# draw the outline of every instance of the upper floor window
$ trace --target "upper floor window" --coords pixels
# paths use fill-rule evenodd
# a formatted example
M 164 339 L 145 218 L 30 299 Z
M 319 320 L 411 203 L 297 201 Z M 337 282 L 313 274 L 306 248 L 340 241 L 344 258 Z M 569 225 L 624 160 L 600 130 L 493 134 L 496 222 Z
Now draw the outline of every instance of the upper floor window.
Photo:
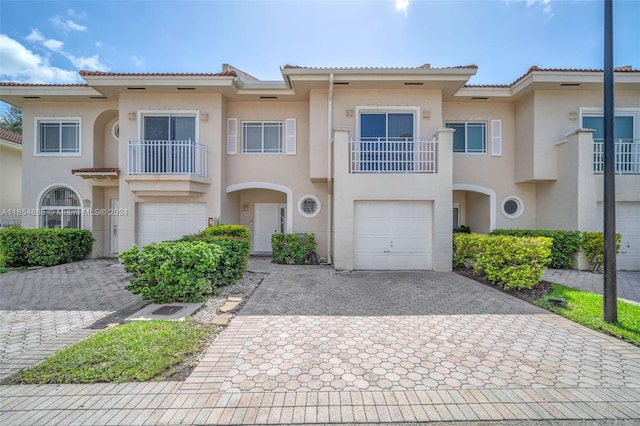
M 360 114 L 360 139 L 363 141 L 394 141 L 411 140 L 414 135 L 414 114 L 402 112 L 368 112 Z
M 242 147 L 243 153 L 282 153 L 282 148 L 283 122 L 242 122 Z
M 631 114 L 616 114 L 614 118 L 614 140 L 622 140 L 631 142 L 634 138 L 635 120 L 635 115 Z M 593 115 L 584 115 L 582 118 L 582 127 L 587 128 L 594 129 L 593 139 L 596 141 L 604 141 L 604 122 L 603 115 Z
M 37 135 L 36 154 L 54 154 L 71 155 L 80 153 L 80 119 L 76 118 L 64 119 L 37 119 Z
M 454 129 L 455 131 L 453 135 L 453 152 L 458 153 L 486 153 L 487 147 L 487 126 L 485 122 L 464 122 L 460 123 L 445 123 L 446 127 Z

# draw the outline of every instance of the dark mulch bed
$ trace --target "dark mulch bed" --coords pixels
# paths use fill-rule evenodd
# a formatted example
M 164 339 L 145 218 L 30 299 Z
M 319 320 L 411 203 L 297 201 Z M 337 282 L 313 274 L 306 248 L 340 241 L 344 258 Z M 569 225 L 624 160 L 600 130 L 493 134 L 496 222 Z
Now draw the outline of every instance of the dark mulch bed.
M 489 281 L 484 275 L 477 272 L 470 268 L 454 268 L 454 272 L 458 274 L 505 293 L 530 303 L 534 301 L 539 300 L 553 292 L 552 283 L 542 280 L 533 288 L 529 290 L 506 290 L 499 286 Z

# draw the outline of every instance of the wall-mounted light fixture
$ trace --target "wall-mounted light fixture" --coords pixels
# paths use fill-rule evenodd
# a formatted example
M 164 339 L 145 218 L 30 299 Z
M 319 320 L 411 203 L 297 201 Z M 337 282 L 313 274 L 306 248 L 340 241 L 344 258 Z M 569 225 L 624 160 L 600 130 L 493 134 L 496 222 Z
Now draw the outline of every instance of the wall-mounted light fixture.
M 91 204 L 91 201 L 88 199 L 83 199 L 83 207 L 85 208 L 89 208 Z
M 243 212 L 248 212 L 249 210 L 249 205 L 247 204 L 243 204 L 242 209 Z
M 353 117 L 353 109 L 346 109 L 346 117 Z
M 208 121 L 209 119 L 209 114 L 205 112 L 203 113 L 201 113 L 200 117 L 202 121 Z
M 134 112 L 129 112 L 128 115 L 128 119 L 131 120 L 135 120 L 136 118 L 136 113 Z
M 569 112 L 569 119 L 573 121 L 577 119 L 578 117 L 578 113 L 576 111 L 573 111 Z
M 422 118 L 425 119 L 429 119 L 430 117 L 430 111 L 426 110 L 422 112 Z

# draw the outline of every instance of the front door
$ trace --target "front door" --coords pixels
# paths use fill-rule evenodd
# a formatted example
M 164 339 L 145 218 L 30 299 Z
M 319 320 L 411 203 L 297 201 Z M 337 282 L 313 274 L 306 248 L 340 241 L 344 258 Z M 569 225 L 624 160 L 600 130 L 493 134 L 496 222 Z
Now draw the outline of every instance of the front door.
M 111 254 L 118 254 L 118 219 L 119 217 L 117 213 L 119 208 L 119 199 L 112 199 L 110 203 L 111 212 L 110 219 L 110 234 L 111 250 Z
M 254 203 L 254 252 L 272 252 L 271 243 L 271 236 L 275 233 L 284 233 L 286 221 L 286 205 L 275 203 Z

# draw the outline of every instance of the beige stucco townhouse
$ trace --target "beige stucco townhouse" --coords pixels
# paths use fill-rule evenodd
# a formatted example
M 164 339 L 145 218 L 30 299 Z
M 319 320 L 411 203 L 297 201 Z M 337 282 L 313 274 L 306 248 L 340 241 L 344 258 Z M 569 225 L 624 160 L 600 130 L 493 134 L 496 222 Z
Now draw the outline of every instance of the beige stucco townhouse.
M 602 71 L 532 68 L 511 84 L 490 86 L 467 85 L 477 66 L 435 68 L 428 65 L 412 68 L 315 68 L 284 66 L 281 81 L 262 81 L 226 64 L 219 74 L 138 74 L 82 71 L 82 85 L 0 84 L 0 99 L 23 109 L 23 207 L 38 213 L 21 218 L 25 227 L 79 227 L 91 230 L 96 238 L 93 256 L 109 256 L 129 248 L 197 232 L 216 220 L 250 227 L 253 253 L 269 253 L 271 235 L 276 232 L 311 232 L 317 236 L 319 255 L 339 269 L 451 270 L 452 228 L 467 224 L 474 232 L 487 232 L 495 228 L 525 228 L 597 230 L 602 228 Z M 625 67 L 615 71 L 618 231 L 624 235 L 618 264 L 621 269 L 640 269 L 640 71 Z
M 22 191 L 22 137 L 21 133 L 0 126 L 0 228 L 15 226 L 20 226 L 22 217 L 22 203 L 21 199 Z

